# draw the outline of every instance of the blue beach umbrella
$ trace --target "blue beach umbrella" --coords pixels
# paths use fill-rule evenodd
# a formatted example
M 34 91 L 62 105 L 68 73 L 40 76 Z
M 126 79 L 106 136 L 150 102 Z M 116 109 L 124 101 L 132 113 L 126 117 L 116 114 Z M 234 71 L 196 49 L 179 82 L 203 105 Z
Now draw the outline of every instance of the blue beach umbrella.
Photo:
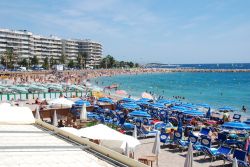
M 160 103 L 153 103 L 155 104 L 151 104 L 150 106 L 156 108 L 165 108 L 166 106 L 164 104 Z
M 211 108 L 209 106 L 207 113 L 206 114 L 206 118 L 210 118 L 211 116 Z
M 145 117 L 150 118 L 151 117 L 147 112 L 140 110 L 135 110 L 137 111 L 133 111 L 129 113 L 129 116 L 140 117 Z
M 135 100 L 131 98 L 124 98 L 119 101 L 122 101 L 126 103 L 129 102 L 135 102 Z
M 151 102 L 152 100 L 153 99 L 146 98 L 142 98 L 137 101 Z
M 206 108 L 210 108 L 210 106 L 211 105 L 207 104 L 203 103 L 205 104 L 201 103 L 199 104 L 195 104 L 198 106 Z
M 196 105 L 187 103 L 188 104 L 182 104 L 181 106 L 189 108 L 196 108 L 197 106 Z
M 219 108 L 218 109 L 220 112 L 229 111 L 233 112 L 235 110 L 231 107 L 227 106 Z
M 103 98 L 99 98 L 98 101 L 100 102 L 113 103 L 112 99 L 104 97 Z
M 90 106 L 91 105 L 89 101 L 81 100 L 77 100 L 76 102 L 75 100 L 75 105 L 79 106 L 83 106 L 81 105 L 86 104 L 86 106 Z
M 243 122 L 249 125 L 250 125 L 250 119 L 246 119 L 248 120 L 245 121 Z
M 178 121 L 178 126 L 177 130 L 178 132 L 182 132 L 182 119 L 179 118 Z
M 174 106 L 170 108 L 173 110 L 178 110 L 179 111 L 188 110 L 188 108 L 181 106 Z
M 123 107 L 121 108 L 128 109 L 135 109 L 140 108 L 140 106 L 134 103 L 125 103 L 121 105 Z
M 141 101 L 139 100 L 135 102 L 139 105 L 149 105 L 152 104 L 146 101 Z
M 250 130 L 250 126 L 245 123 L 239 122 L 227 122 L 223 124 L 222 127 L 227 129 L 231 129 L 244 130 Z
M 168 124 L 169 122 L 169 117 L 168 112 L 165 112 L 165 123 Z
M 170 104 L 174 103 L 176 101 L 171 100 L 161 99 L 162 100 L 158 100 L 157 103 Z
M 205 113 L 198 110 L 187 110 L 183 111 L 183 114 L 194 116 L 202 116 L 200 117 L 205 116 Z

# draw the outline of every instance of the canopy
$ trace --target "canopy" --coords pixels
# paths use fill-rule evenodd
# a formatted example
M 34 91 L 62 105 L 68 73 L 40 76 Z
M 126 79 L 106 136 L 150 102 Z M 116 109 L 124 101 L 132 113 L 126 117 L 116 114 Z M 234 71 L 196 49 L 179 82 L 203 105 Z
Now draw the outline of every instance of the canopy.
M 107 126 L 102 124 L 100 124 L 93 126 L 79 129 L 79 130 L 81 137 L 83 137 L 91 139 L 101 140 L 101 144 L 103 144 L 108 147 L 116 147 L 118 146 L 124 150 L 127 142 L 129 147 L 131 148 L 135 148 L 136 146 L 140 144 L 139 140 L 138 140 L 131 136 L 125 135 L 117 131 L 112 129 Z
M 129 116 L 132 116 L 137 117 L 135 116 L 140 117 L 151 117 L 147 112 L 139 110 L 135 110 L 137 111 L 133 111 L 129 113 Z
M 75 103 L 74 102 L 65 98 L 59 98 L 52 100 L 47 103 L 53 106 L 69 107 L 73 107 L 71 106 Z
M 1 105 L 0 108 L 0 124 L 30 124 L 35 123 L 35 120 L 32 112 L 30 108 L 26 107 L 19 107 L 15 106 Z
M 231 129 L 244 130 L 250 130 L 250 126 L 245 123 L 239 122 L 227 122 L 223 124 L 222 127 L 227 129 Z

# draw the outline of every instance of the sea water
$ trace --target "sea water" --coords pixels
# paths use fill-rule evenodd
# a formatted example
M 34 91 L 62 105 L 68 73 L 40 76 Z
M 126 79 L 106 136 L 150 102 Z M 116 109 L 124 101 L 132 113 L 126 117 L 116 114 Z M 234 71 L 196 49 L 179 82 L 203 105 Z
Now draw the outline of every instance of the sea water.
M 93 84 L 98 82 L 98 86 L 103 87 L 108 86 L 112 84 L 118 84 L 120 90 L 126 90 L 129 95 L 137 97 L 140 97 L 142 92 L 150 92 L 156 95 L 156 97 L 160 95 L 167 99 L 171 98 L 172 99 L 176 96 L 184 97 L 183 101 L 194 103 L 205 103 L 210 105 L 214 108 L 229 106 L 234 108 L 239 111 L 240 111 L 243 105 L 247 108 L 247 109 L 250 114 L 250 73 L 246 72 L 232 73 L 234 72 L 216 72 L 212 73 L 204 72 L 197 73 L 191 72 L 176 72 L 172 73 L 153 73 L 149 74 L 127 75 L 122 75 L 110 77 L 102 77 L 94 79 Z

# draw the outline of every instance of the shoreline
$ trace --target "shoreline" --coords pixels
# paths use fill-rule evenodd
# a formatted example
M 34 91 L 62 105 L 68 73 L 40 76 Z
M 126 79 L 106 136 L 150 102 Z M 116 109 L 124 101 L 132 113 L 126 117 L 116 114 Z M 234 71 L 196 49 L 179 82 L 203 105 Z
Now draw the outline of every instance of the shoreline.
M 138 73 L 159 72 L 250 72 L 250 69 L 204 69 L 186 68 L 136 68 L 124 69 L 120 69 L 116 68 L 118 69 L 90 69 L 76 70 L 72 70 L 56 71 L 58 72 L 66 74 L 69 73 L 73 73 L 92 72 L 112 72 L 116 71 L 121 72 L 121 71 L 128 72 L 140 72 Z M 9 75 L 20 74 L 18 75 L 25 74 L 38 74 L 36 75 L 43 74 L 50 74 L 54 72 L 56 72 L 52 70 L 46 70 L 42 71 L 0 71 L 0 75 Z

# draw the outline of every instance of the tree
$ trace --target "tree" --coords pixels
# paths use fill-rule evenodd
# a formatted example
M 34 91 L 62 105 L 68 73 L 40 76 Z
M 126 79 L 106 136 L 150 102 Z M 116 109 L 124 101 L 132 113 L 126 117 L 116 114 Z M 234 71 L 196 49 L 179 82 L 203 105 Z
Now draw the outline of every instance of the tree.
M 70 60 L 68 64 L 69 69 L 70 68 L 73 68 L 75 65 L 73 60 Z
M 2 55 L 1 58 L 1 64 L 4 65 L 6 64 L 5 61 L 4 55 Z
M 42 68 L 49 69 L 49 58 L 47 56 L 45 58 L 42 66 L 44 67 Z
M 83 60 L 81 54 L 81 53 L 77 55 L 77 67 L 81 68 L 82 70 L 83 66 L 82 67 L 83 62 L 82 64 Z
M 125 67 L 125 62 L 124 61 L 120 61 L 120 67 Z
M 87 60 L 89 56 L 87 52 L 85 52 L 81 54 L 82 60 L 84 63 L 84 67 L 86 70 Z
M 31 65 L 38 65 L 39 64 L 39 60 L 36 55 L 35 56 L 34 55 L 32 59 L 31 57 Z
M 106 57 L 108 60 L 107 67 L 109 68 L 113 68 L 115 63 L 115 61 L 114 57 L 110 56 L 112 55 L 107 55 L 107 57 Z
M 14 59 L 15 59 L 13 48 L 7 48 L 4 54 L 4 58 L 6 60 L 4 60 L 5 62 L 6 68 L 10 67 L 8 68 L 13 68 L 14 66 L 13 67 L 14 63 Z
M 50 63 L 49 67 L 51 68 L 54 64 L 54 60 L 53 55 L 49 60 L 49 65 Z
M 135 67 L 138 68 L 139 66 L 139 64 L 137 63 L 135 63 Z
M 26 58 L 25 58 L 21 60 L 18 64 L 21 66 L 27 67 L 28 66 L 28 62 Z
M 131 68 L 134 67 L 134 63 L 132 62 L 128 62 L 128 66 Z
M 66 64 L 67 59 L 67 55 L 63 54 L 62 54 L 59 60 L 60 63 L 62 64 Z

